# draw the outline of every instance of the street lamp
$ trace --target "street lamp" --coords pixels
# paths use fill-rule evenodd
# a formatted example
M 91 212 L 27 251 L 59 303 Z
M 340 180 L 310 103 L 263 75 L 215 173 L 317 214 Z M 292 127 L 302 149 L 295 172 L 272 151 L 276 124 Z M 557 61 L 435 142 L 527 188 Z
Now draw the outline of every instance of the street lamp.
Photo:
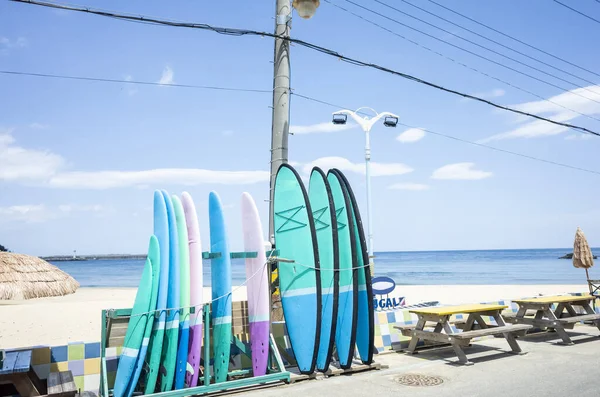
M 300 17 L 306 19 L 310 19 L 315 13 L 320 4 L 320 0 L 293 0 L 292 5 L 297 11 Z
M 354 111 L 346 110 L 346 109 L 333 113 L 332 123 L 338 125 L 342 125 L 346 124 L 348 115 L 352 117 L 363 130 L 366 138 L 365 149 L 366 182 L 367 190 L 367 207 L 368 229 L 368 241 L 369 263 L 372 275 L 373 273 L 373 246 L 372 223 L 371 193 L 370 174 L 370 160 L 371 156 L 369 132 L 375 123 L 384 117 L 384 126 L 389 127 L 396 127 L 398 122 L 398 116 L 389 112 L 378 113 L 371 108 L 366 107 L 362 107 Z M 357 114 L 363 109 L 369 109 L 376 115 L 370 118 L 367 116 L 362 117 Z

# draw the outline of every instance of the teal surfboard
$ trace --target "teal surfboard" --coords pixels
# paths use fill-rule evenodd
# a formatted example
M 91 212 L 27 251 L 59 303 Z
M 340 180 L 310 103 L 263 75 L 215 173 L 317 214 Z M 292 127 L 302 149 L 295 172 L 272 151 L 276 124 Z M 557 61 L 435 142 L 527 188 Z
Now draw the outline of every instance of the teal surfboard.
M 160 271 L 158 293 L 156 309 L 157 309 L 157 315 L 154 319 L 154 325 L 151 334 L 149 348 L 145 361 L 145 367 L 143 377 L 145 381 L 144 394 L 152 394 L 155 392 L 161 361 L 163 343 L 165 331 L 166 317 L 167 298 L 169 286 L 169 238 L 167 208 L 162 192 L 158 190 L 154 192 L 154 223 L 153 227 L 154 233 L 158 240 L 160 253 Z
M 355 252 L 357 266 L 358 282 L 358 313 L 356 333 L 356 344 L 361 360 L 365 364 L 371 364 L 373 359 L 374 337 L 374 317 L 373 298 L 367 245 L 359 209 L 352 189 L 348 181 L 341 171 L 335 170 L 342 179 L 351 201 L 352 208 L 355 238 L 357 242 Z
M 122 397 L 126 395 L 128 389 L 133 376 L 135 372 L 135 368 L 143 341 L 147 323 L 151 319 L 150 308 L 152 295 L 153 277 L 153 267 L 160 267 L 158 242 L 154 234 L 150 239 L 150 243 L 147 257 L 139 286 L 136 295 L 124 341 L 123 348 L 120 358 L 115 379 L 113 394 L 116 397 Z
M 232 309 L 231 284 L 232 278 L 230 253 L 226 230 L 222 204 L 220 198 L 215 192 L 210 192 L 209 197 L 210 250 L 209 251 L 222 254 L 211 261 L 211 274 L 212 312 L 213 339 L 214 359 L 213 367 L 215 383 L 223 382 L 227 380 L 229 365 L 232 334 Z
M 185 215 L 182 203 L 178 197 L 173 196 L 172 200 L 174 208 L 177 226 L 179 246 L 180 291 L 180 307 L 181 307 L 179 332 L 175 382 L 174 389 L 184 389 L 187 366 L 189 336 L 190 296 L 190 270 L 188 238 L 187 228 Z
M 319 347 L 321 323 L 321 285 L 318 246 L 312 210 L 305 188 L 297 172 L 289 164 L 282 164 L 278 170 L 276 177 L 274 191 L 274 215 L 275 245 L 280 257 L 293 260 L 294 264 L 279 262 L 278 272 L 282 305 L 291 346 L 300 372 L 306 375 L 314 372 Z
M 356 332 L 358 313 L 358 281 L 356 269 L 357 265 L 355 253 L 356 240 L 354 232 L 354 225 L 351 201 L 342 179 L 337 170 L 330 170 L 327 177 L 330 185 L 335 207 L 338 232 L 339 256 L 339 291 L 337 320 L 335 338 L 336 349 L 341 368 L 345 369 L 350 368 L 355 350 Z
M 337 319 L 339 286 L 339 253 L 335 207 L 331 190 L 325 174 L 320 168 L 316 167 L 311 171 L 309 186 L 309 198 L 314 220 L 318 244 L 321 280 L 322 301 L 320 342 L 316 366 L 318 370 L 324 372 L 328 370 L 334 345 Z
M 165 327 L 165 339 L 163 345 L 162 362 L 160 372 L 160 388 L 161 392 L 173 390 L 178 345 L 179 323 L 179 317 L 180 297 L 179 292 L 180 284 L 179 251 L 178 235 L 175 212 L 172 201 L 167 192 L 162 191 L 167 209 L 168 222 L 169 228 L 169 242 L 170 246 L 169 257 L 169 288 L 167 298 L 167 321 Z

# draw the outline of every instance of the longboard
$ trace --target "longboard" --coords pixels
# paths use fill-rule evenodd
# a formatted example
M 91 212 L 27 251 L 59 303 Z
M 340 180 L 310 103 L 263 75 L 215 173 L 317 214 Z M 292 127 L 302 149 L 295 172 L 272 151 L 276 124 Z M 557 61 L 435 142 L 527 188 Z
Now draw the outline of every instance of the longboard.
M 245 258 L 245 264 L 247 283 L 248 308 L 250 341 L 253 370 L 253 376 L 261 376 L 266 374 L 269 354 L 269 335 L 270 303 L 269 282 L 267 268 L 267 260 L 264 247 L 263 231 L 257 207 L 252 197 L 247 193 L 243 193 L 241 202 L 244 248 L 246 252 L 257 252 L 257 258 Z
M 158 239 L 160 254 L 160 271 L 157 304 L 157 315 L 154 320 L 154 325 L 151 333 L 148 353 L 146 357 L 146 372 L 143 377 L 145 380 L 145 389 L 144 394 L 152 394 L 155 392 L 161 360 L 165 331 L 167 299 L 169 283 L 169 255 L 170 249 L 168 229 L 168 222 L 167 209 L 164 197 L 160 191 L 154 191 L 154 234 Z
M 306 375 L 314 372 L 320 340 L 321 316 L 321 281 L 319 269 L 319 258 L 317 240 L 311 206 L 304 186 L 297 172 L 289 164 L 283 164 L 279 167 L 276 177 L 274 191 L 274 214 L 275 246 L 282 258 L 294 260 L 294 263 L 279 263 L 278 270 L 282 305 L 291 346 L 300 372 Z
M 190 265 L 188 239 L 186 220 L 182 203 L 178 197 L 174 196 L 172 197 L 177 227 L 179 255 L 180 286 L 179 290 L 180 294 L 180 313 L 179 332 L 177 356 L 174 389 L 184 389 L 188 358 L 189 344 L 190 288 Z
M 355 254 L 356 238 L 354 232 L 354 225 L 351 201 L 347 191 L 344 186 L 342 178 L 336 170 L 329 170 L 327 177 L 331 189 L 335 207 L 338 232 L 339 256 L 339 287 L 338 308 L 335 341 L 337 353 L 341 368 L 347 369 L 351 366 L 355 348 L 357 322 L 358 314 L 358 281 L 356 269 L 357 265 Z
M 155 236 L 151 236 L 149 250 L 132 310 L 126 333 L 122 352 L 116 374 L 113 394 L 117 397 L 121 397 L 125 396 L 134 373 L 149 316 L 152 293 L 153 275 L 153 266 L 159 266 L 159 257 L 158 242 Z
M 324 372 L 328 370 L 330 363 L 335 340 L 335 332 L 337 320 L 339 287 L 339 253 L 335 207 L 331 190 L 325 174 L 320 168 L 314 167 L 311 173 L 309 183 L 309 198 L 315 224 L 318 245 L 320 265 L 322 300 L 322 311 L 320 337 L 320 342 L 317 360 L 317 370 Z
M 190 313 L 189 344 L 189 348 L 187 360 L 188 363 L 185 382 L 187 387 L 197 387 L 200 364 L 200 356 L 203 336 L 202 329 L 203 280 L 203 273 L 202 252 L 198 218 L 195 206 L 192 197 L 186 192 L 184 192 L 181 199 L 185 215 L 187 228 L 190 266 L 190 305 L 195 308 L 194 313 Z
M 374 315 L 372 287 L 368 253 L 364 230 L 358 206 L 352 189 L 348 181 L 341 171 L 335 170 L 342 179 L 351 201 L 352 207 L 355 238 L 357 242 L 354 253 L 356 259 L 358 270 L 358 313 L 356 337 L 356 345 L 363 364 L 371 364 L 373 359 L 374 333 Z
M 210 192 L 209 197 L 210 250 L 214 253 L 221 253 L 220 257 L 211 260 L 211 287 L 213 303 L 212 308 L 212 315 L 214 358 L 213 367 L 215 382 L 219 383 L 227 380 L 232 336 L 231 324 L 232 320 L 231 273 L 231 263 L 222 205 L 219 196 L 214 192 Z
M 172 390 L 174 381 L 175 369 L 177 354 L 177 345 L 179 330 L 179 311 L 175 309 L 180 308 L 180 298 L 179 294 L 180 280 L 179 257 L 179 248 L 177 227 L 174 209 L 171 199 L 166 191 L 162 191 L 167 209 L 167 213 L 169 229 L 169 242 L 170 246 L 169 257 L 169 287 L 167 299 L 167 308 L 169 309 L 167 315 L 167 322 L 165 326 L 165 338 L 163 346 L 162 362 L 160 372 L 160 389 L 162 392 Z

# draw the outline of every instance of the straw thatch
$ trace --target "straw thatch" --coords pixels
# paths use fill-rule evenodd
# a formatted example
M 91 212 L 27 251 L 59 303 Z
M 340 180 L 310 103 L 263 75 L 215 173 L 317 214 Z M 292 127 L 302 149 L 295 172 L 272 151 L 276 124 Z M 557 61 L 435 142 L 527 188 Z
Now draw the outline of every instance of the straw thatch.
M 67 295 L 75 292 L 79 287 L 79 283 L 66 273 L 45 261 L 39 258 L 27 255 L 4 252 L 0 252 L 0 300 L 15 300 Z
M 588 269 L 592 267 L 594 263 L 593 260 L 593 255 L 586 238 L 582 230 L 578 227 L 576 232 L 574 244 L 573 257 L 573 266 L 577 268 L 584 268 L 586 271 L 586 275 L 589 280 Z

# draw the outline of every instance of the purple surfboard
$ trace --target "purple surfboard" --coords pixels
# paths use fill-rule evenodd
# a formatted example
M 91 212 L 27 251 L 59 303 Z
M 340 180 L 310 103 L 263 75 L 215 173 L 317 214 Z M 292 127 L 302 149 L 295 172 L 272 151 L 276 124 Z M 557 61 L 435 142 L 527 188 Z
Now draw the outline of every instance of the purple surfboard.
M 190 267 L 190 305 L 195 308 L 193 313 L 190 313 L 189 345 L 185 383 L 186 387 L 195 387 L 198 383 L 201 351 L 203 336 L 203 318 L 202 313 L 203 293 L 202 253 L 198 219 L 194 203 L 192 198 L 187 192 L 183 192 L 181 199 L 184 211 L 188 235 Z
M 244 248 L 246 252 L 257 252 L 257 258 L 246 258 L 245 262 L 247 281 L 247 287 L 250 340 L 253 370 L 253 376 L 266 375 L 269 353 L 269 342 L 270 298 L 268 276 L 266 261 L 265 244 L 261 222 L 254 200 L 248 193 L 243 193 L 241 203 L 242 218 L 244 241 Z

